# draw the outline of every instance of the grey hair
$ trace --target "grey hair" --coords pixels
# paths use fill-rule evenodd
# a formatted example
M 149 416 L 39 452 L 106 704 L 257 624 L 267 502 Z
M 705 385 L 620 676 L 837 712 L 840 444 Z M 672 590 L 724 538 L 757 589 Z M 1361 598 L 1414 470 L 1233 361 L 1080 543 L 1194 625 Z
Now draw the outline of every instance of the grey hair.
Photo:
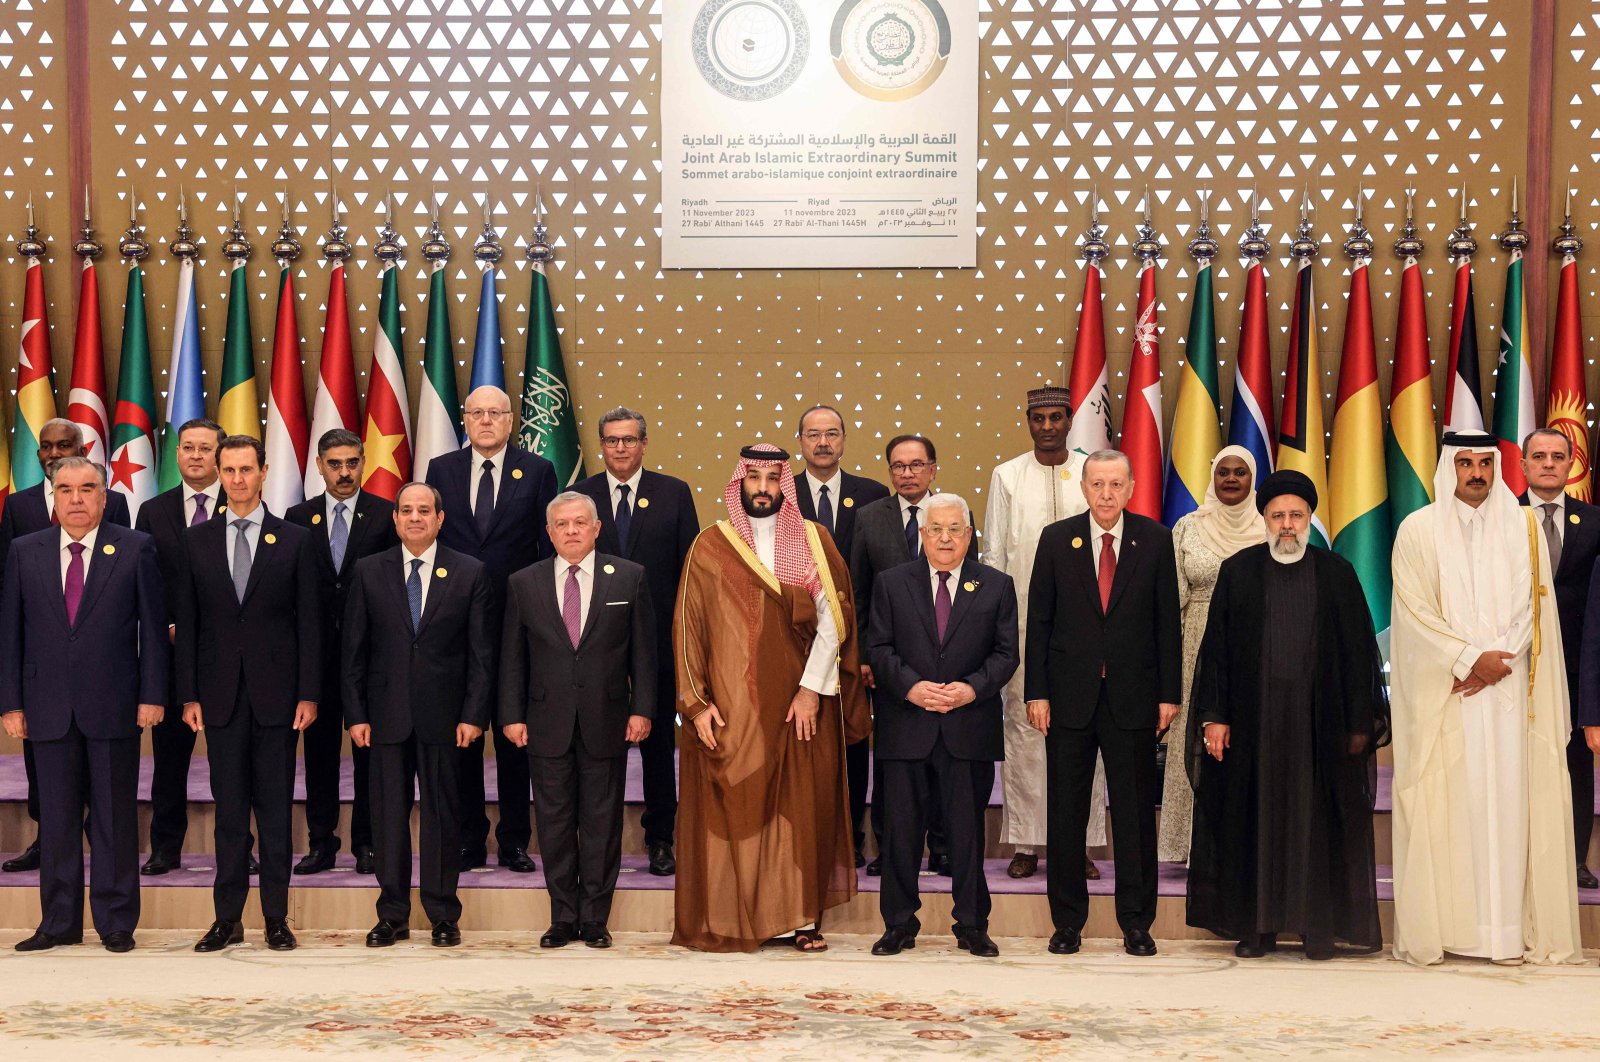
M 637 422 L 640 439 L 648 438 L 647 421 L 643 414 L 624 406 L 619 406 L 603 414 L 600 419 L 597 429 L 600 440 L 605 440 L 604 432 L 607 425 L 611 423 L 630 420 Z
M 588 509 L 592 520 L 599 520 L 599 514 L 594 500 L 586 494 L 576 491 L 569 490 L 558 493 L 546 506 L 546 521 L 548 525 L 551 521 L 551 515 L 558 506 L 573 503 L 583 503 Z
M 948 492 L 930 494 L 924 505 L 923 512 L 927 520 L 931 520 L 935 510 L 945 508 L 957 508 L 961 510 L 964 526 L 971 526 L 971 512 L 969 504 L 961 495 Z
M 101 488 L 106 490 L 107 484 L 106 468 L 101 464 L 80 456 L 70 456 L 53 461 L 50 473 L 52 485 L 55 478 L 61 471 L 74 469 L 89 468 L 95 471 Z
M 1085 461 L 1085 470 L 1090 463 L 1118 461 L 1124 464 L 1130 480 L 1134 477 L 1131 461 L 1124 452 L 1114 449 L 1102 449 L 1089 454 Z
M 85 440 L 82 426 L 66 418 L 55 417 L 46 421 L 40 428 L 40 436 L 47 429 L 54 427 L 66 427 L 70 432 L 77 448 L 82 449 Z

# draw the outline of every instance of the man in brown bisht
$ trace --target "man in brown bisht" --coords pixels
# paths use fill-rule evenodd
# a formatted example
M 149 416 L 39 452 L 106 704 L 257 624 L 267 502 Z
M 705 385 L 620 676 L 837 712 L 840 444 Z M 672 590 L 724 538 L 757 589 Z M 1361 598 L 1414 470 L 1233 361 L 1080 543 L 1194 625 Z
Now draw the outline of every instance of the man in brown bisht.
M 685 563 L 674 626 L 679 709 L 698 739 L 681 743 L 675 943 L 707 951 L 750 951 L 779 938 L 804 952 L 826 949 L 820 930 L 821 912 L 849 901 L 857 892 L 843 746 L 865 738 L 870 728 L 866 696 L 860 681 L 857 631 L 846 564 L 828 536 L 799 514 L 788 454 L 773 445 L 745 447 L 724 495 L 729 516 L 698 535 Z

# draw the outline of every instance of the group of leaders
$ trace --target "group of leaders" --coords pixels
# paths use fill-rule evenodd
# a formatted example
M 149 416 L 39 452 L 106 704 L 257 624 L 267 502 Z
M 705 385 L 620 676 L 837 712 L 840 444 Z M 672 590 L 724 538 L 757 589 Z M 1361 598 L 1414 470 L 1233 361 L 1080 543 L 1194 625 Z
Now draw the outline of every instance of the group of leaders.
M 846 424 L 831 406 L 808 409 L 796 425 L 803 474 L 772 444 L 745 446 L 724 491 L 725 518 L 701 531 L 688 484 L 645 468 L 646 418 L 622 407 L 599 419 L 604 472 L 559 492 L 551 464 L 510 444 L 513 413 L 503 390 L 478 388 L 464 404 L 469 445 L 435 460 L 390 503 L 360 489 L 365 457 L 359 437 L 338 429 L 317 440 L 325 492 L 277 516 L 263 506 L 264 446 L 199 419 L 179 428 L 180 485 L 140 507 L 136 530 L 70 421 L 50 421 L 39 434 L 47 483 L 13 496 L 0 517 L 0 721 L 25 747 L 37 841 L 5 869 L 39 869 L 42 921 L 21 952 L 83 941 L 83 834 L 89 835 L 92 926 L 111 952 L 134 948 L 140 879 L 181 865 L 194 736 L 204 732 L 215 806 L 215 920 L 195 948 L 210 953 L 240 943 L 251 874 L 257 873 L 268 948 L 295 948 L 287 913 L 290 876 L 330 870 L 338 852 L 340 748 L 348 730 L 357 790 L 350 833 L 357 866 L 381 887 L 368 946 L 388 946 L 411 935 L 413 792 L 418 793 L 419 893 L 436 947 L 460 943 L 458 874 L 488 861 L 483 744 L 494 734 L 500 865 L 529 873 L 535 826 L 552 909 L 540 946 L 611 946 L 608 920 L 620 866 L 627 748 L 641 749 L 649 871 L 676 875 L 674 942 L 704 950 L 824 949 L 823 912 L 854 897 L 865 844 L 869 741 L 883 934 L 872 953 L 892 956 L 916 944 L 921 866 L 951 875 L 955 941 L 976 956 L 996 956 L 983 866 L 988 798 L 1004 760 L 1002 842 L 1013 846 L 1012 877 L 1046 872 L 1055 955 L 1078 951 L 1109 798 L 1117 918 L 1127 953 L 1153 955 L 1158 859 L 1189 861 L 1188 919 L 1257 958 L 1290 936 L 1311 959 L 1381 948 L 1372 821 L 1378 747 L 1394 740 L 1395 954 L 1424 965 L 1452 954 L 1509 962 L 1581 962 L 1576 898 L 1592 823 L 1592 746 L 1600 746 L 1600 613 L 1585 625 L 1600 512 L 1561 493 L 1571 456 L 1560 433 L 1538 431 L 1523 444 L 1531 497 L 1507 490 L 1492 437 L 1447 434 L 1432 504 L 1406 520 L 1396 542 L 1390 690 L 1355 570 L 1309 541 L 1316 489 L 1293 471 L 1259 477 L 1248 451 L 1219 452 L 1203 505 L 1171 530 L 1125 510 L 1134 485 L 1123 454 L 1069 452 L 1070 393 L 1046 386 L 1026 396 L 1032 449 L 993 470 L 981 563 L 967 501 L 934 489 L 938 454 L 927 437 L 898 435 L 884 449 L 893 489 L 841 470 Z M 140 867 L 136 793 L 141 728 L 149 727 L 155 760 L 149 859 Z M 291 816 L 296 747 L 303 739 L 309 852 L 292 866 Z M 1155 749 L 1164 736 L 1170 753 L 1163 785 Z

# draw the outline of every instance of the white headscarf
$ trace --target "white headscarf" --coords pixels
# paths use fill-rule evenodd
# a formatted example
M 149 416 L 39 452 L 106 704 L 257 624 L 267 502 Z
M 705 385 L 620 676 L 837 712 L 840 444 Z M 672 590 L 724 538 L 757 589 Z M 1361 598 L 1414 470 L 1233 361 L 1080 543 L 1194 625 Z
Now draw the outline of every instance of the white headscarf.
M 1202 503 L 1195 512 L 1197 526 L 1208 547 L 1223 560 L 1240 551 L 1269 540 L 1263 519 L 1256 506 L 1257 467 L 1254 457 L 1245 447 L 1230 444 L 1220 450 L 1211 461 L 1209 478 Z M 1215 475 L 1217 466 L 1225 457 L 1237 457 L 1245 463 L 1251 474 L 1251 490 L 1240 503 L 1229 505 L 1222 504 L 1215 494 Z

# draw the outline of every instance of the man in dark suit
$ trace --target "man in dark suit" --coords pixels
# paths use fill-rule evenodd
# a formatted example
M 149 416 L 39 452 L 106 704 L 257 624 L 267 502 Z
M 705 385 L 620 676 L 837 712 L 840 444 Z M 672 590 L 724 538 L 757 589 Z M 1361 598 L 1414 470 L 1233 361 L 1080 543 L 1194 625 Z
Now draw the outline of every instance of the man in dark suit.
M 218 449 L 218 467 L 227 500 L 227 516 L 189 528 L 182 590 L 179 597 L 176 649 L 177 688 L 186 723 L 196 732 L 205 731 L 215 807 L 216 876 L 214 890 L 215 920 L 195 950 L 210 953 L 244 941 L 241 919 L 249 888 L 248 864 L 251 814 L 255 816 L 260 852 L 260 897 L 269 949 L 292 950 L 297 944 L 287 924 L 295 747 L 300 733 L 316 718 L 321 682 L 321 601 L 309 532 L 270 514 L 260 500 L 267 470 L 263 443 L 250 436 L 228 436 Z
M 361 489 L 364 456 L 361 438 L 346 429 L 332 429 L 318 440 L 317 468 L 325 483 L 325 492 L 290 508 L 284 519 L 308 530 L 317 563 L 323 620 L 323 686 L 316 719 L 304 733 L 303 746 L 308 852 L 293 868 L 295 875 L 319 873 L 333 868 L 340 845 L 337 831 L 341 807 L 339 788 L 345 719 L 341 704 L 341 623 L 357 561 L 395 547 L 394 504 Z M 371 874 L 374 868 L 368 785 L 369 754 L 365 747 L 351 745 L 354 792 L 351 815 L 351 845 L 358 873 Z
M 891 955 L 913 946 L 920 924 L 919 874 L 928 807 L 941 806 L 953 876 L 953 931 L 959 947 L 983 958 L 1000 954 L 987 929 L 991 903 L 984 875 L 985 815 L 995 776 L 995 762 L 1005 758 L 1001 692 L 1019 664 L 1016 593 L 1010 577 L 967 556 L 972 533 L 968 504 L 957 495 L 941 494 L 928 499 L 920 532 L 926 563 L 911 562 L 878 574 L 867 646 L 879 692 L 875 703 L 876 757 L 882 768 L 886 800 L 882 886 L 879 905 L 886 929 L 872 950 L 874 955 Z
M 671 617 L 685 558 L 700 528 L 691 489 L 684 481 L 642 468 L 647 441 L 647 422 L 641 413 L 620 406 L 602 415 L 599 428 L 605 471 L 582 481 L 573 489 L 591 498 L 601 516 L 596 548 L 603 554 L 625 558 L 644 567 L 653 606 L 661 617 Z M 639 744 L 645 801 L 642 823 L 651 873 L 658 876 L 672 875 L 676 868 L 673 846 L 677 801 L 676 776 L 676 728 L 672 715 L 665 715 Z M 670 622 L 656 623 L 656 687 L 654 703 L 667 706 L 677 703 Z
M 460 944 L 458 773 L 461 755 L 491 723 L 494 645 L 497 634 L 489 625 L 491 591 L 488 574 L 481 562 L 437 544 L 444 517 L 436 490 L 423 483 L 402 486 L 390 522 L 401 544 L 360 560 L 352 576 L 344 625 L 344 708 L 354 746 L 371 752 L 370 814 L 377 827 L 378 922 L 366 937 L 368 947 L 384 947 L 409 937 L 411 870 L 410 814 L 414 784 L 420 787 L 420 891 L 435 947 Z
M 8 497 L 0 515 L 0 558 L 13 540 L 42 530 L 55 524 L 54 495 L 46 489 L 55 463 L 69 456 L 87 457 L 81 428 L 70 420 L 53 417 L 40 428 L 36 456 L 45 479 Z M 40 820 L 34 756 L 31 741 L 23 741 L 25 772 L 28 784 L 27 808 L 29 816 L 36 824 Z M 118 492 L 107 491 L 103 522 L 126 528 L 131 526 L 126 498 Z M 39 844 L 37 839 L 17 858 L 0 863 L 0 872 L 20 872 L 40 868 Z
M 60 526 L 20 538 L 7 550 L 5 590 L 0 595 L 0 716 L 9 737 L 32 739 L 39 770 L 41 817 L 40 923 L 36 933 L 16 945 L 18 952 L 39 951 L 82 941 L 84 802 L 90 805 L 89 838 L 92 851 L 90 902 L 94 925 L 108 951 L 130 951 L 139 914 L 137 785 L 140 729 L 160 721 L 170 655 L 165 634 L 165 607 L 154 545 L 148 536 L 103 522 L 107 492 L 103 468 L 73 456 L 57 463 L 52 491 Z
M 596 506 L 587 494 L 563 492 L 548 507 L 548 531 L 557 555 L 512 575 L 508 585 L 502 645 L 498 720 L 510 741 L 528 750 L 539 839 L 551 905 L 551 925 L 539 942 L 545 948 L 561 947 L 581 937 L 590 948 L 608 948 L 613 943 L 607 925 L 620 866 L 627 745 L 644 740 L 651 730 L 658 684 L 656 635 L 647 574 L 639 564 L 595 551 L 600 526 Z
M 224 508 L 222 490 L 217 473 L 217 447 L 226 435 L 214 421 L 196 418 L 180 425 L 176 450 L 181 483 L 140 506 L 136 528 L 154 538 L 167 603 L 169 640 L 175 640 L 176 606 L 180 592 L 187 528 L 217 518 Z M 140 872 L 146 876 L 158 876 L 179 868 L 188 824 L 188 780 L 196 733 L 182 721 L 182 706 L 172 685 L 167 696 L 164 718 L 151 729 L 153 768 L 151 795 L 150 854 Z
M 1024 681 L 1030 721 L 1046 738 L 1048 811 L 1047 842 L 1051 851 L 1075 851 L 1084 844 L 1097 751 L 1104 759 L 1113 831 L 1117 915 L 1128 954 L 1153 955 L 1157 951 L 1148 931 L 1155 917 L 1157 897 L 1155 744 L 1159 733 L 1171 725 L 1181 697 L 1181 636 L 1175 562 L 1170 532 L 1151 519 L 1124 511 L 1133 489 L 1131 466 L 1123 453 L 1107 450 L 1090 455 L 1084 466 L 1083 489 L 1090 511 L 1047 526 L 1041 536 L 1030 583 Z M 1076 953 L 1089 910 L 1084 868 L 1073 859 L 1048 861 L 1048 894 L 1055 930 L 1048 947 L 1053 954 Z
M 439 539 L 444 546 L 480 560 L 488 570 L 493 596 L 490 627 L 498 630 L 507 578 L 514 572 L 551 553 L 544 525 L 545 508 L 558 491 L 554 468 L 548 460 L 508 444 L 514 424 L 508 395 L 497 387 L 479 387 L 468 395 L 464 411 L 470 446 L 444 454 L 428 463 L 426 482 L 440 492 L 447 517 Z M 521 874 L 538 869 L 527 851 L 532 832 L 527 758 L 497 730 L 494 736 L 495 761 L 500 807 L 496 831 L 499 864 Z M 481 740 L 462 752 L 464 760 L 460 774 L 460 808 L 462 816 L 463 871 L 486 865 L 489 823 L 485 807 L 483 748 Z
M 858 611 L 858 630 L 869 631 L 875 575 L 920 557 L 923 513 L 939 468 L 933 441 L 914 435 L 899 435 L 890 440 L 884 452 L 895 493 L 860 508 L 849 552 L 852 588 Z M 947 854 L 942 819 L 937 803 L 928 806 L 929 869 L 949 876 L 951 868 Z M 881 767 L 873 765 L 872 829 L 880 844 L 880 855 L 867 866 L 868 875 L 875 876 L 881 872 L 881 849 L 887 803 Z M 857 855 L 860 866 L 864 836 L 858 801 L 864 799 L 865 785 L 857 786 L 853 770 L 850 783 Z M 875 677 L 869 663 L 862 666 L 863 680 L 869 689 L 875 689 Z M 860 743 L 856 755 L 864 756 L 865 741 Z
M 1600 508 L 1565 494 L 1574 461 L 1571 443 L 1561 431 L 1541 427 L 1523 439 L 1523 472 L 1530 488 L 1519 499 L 1534 508 L 1549 549 L 1568 680 L 1569 697 L 1574 705 L 1573 731 L 1566 749 L 1573 803 L 1577 885 L 1581 888 L 1600 888 L 1600 884 L 1586 863 L 1594 822 L 1594 758 L 1577 717 L 1580 698 L 1580 666 L 1593 573 L 1600 550 Z

